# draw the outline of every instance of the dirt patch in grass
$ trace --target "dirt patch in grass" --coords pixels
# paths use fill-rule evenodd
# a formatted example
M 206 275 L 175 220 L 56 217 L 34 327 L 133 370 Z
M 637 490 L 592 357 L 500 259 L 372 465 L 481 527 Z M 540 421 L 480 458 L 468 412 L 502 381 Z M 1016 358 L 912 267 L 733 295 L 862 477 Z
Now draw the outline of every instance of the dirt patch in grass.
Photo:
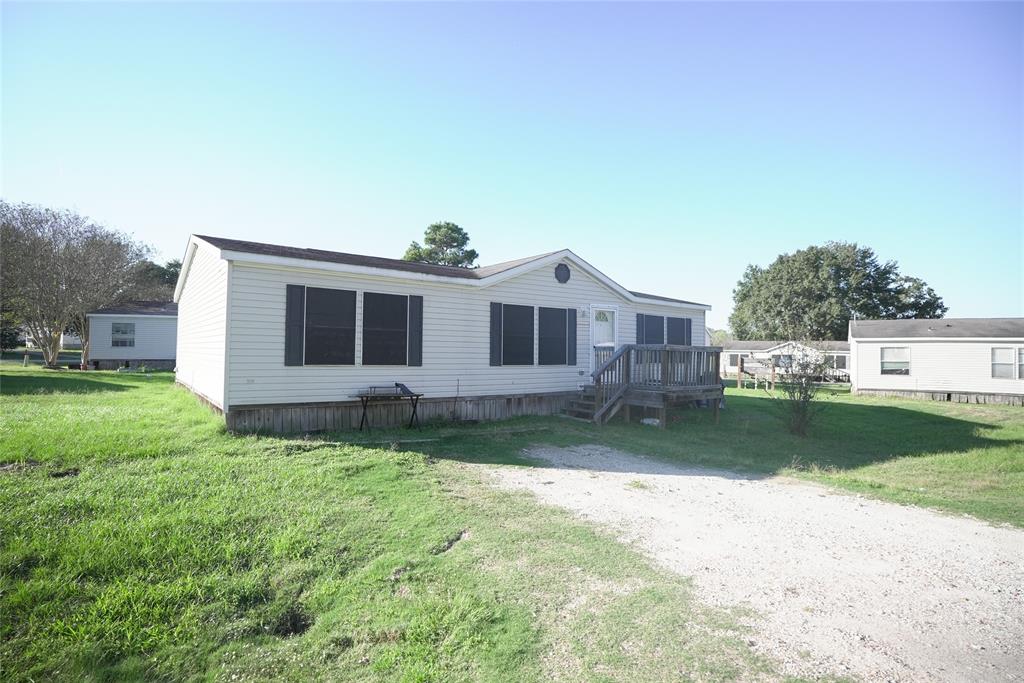
M 752 608 L 744 622 L 753 629 L 748 643 L 765 656 L 782 659 L 784 673 L 803 677 L 856 676 L 871 680 L 961 680 L 1012 679 L 1021 673 L 1020 647 L 1024 640 L 1024 531 L 842 493 L 794 479 L 740 476 L 730 472 L 687 468 L 598 446 L 533 449 L 530 455 L 548 462 L 548 467 L 498 467 L 489 469 L 503 487 L 529 490 L 543 502 L 567 508 L 587 519 L 612 527 L 622 540 L 635 544 L 667 568 L 695 578 L 697 597 L 721 608 L 737 606 Z M 606 591 L 578 589 L 563 607 L 572 615 L 599 601 L 623 599 Z M 644 592 L 645 586 L 634 586 L 626 601 Z M 642 618 L 634 624 L 636 634 L 645 631 Z M 630 647 L 644 639 L 633 634 Z

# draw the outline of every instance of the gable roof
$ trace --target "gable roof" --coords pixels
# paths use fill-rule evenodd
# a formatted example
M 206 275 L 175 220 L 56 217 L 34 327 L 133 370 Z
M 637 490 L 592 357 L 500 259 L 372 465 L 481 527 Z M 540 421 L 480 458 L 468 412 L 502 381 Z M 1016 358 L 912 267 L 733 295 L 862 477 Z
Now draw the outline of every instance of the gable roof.
M 404 260 L 314 249 L 293 247 L 201 235 L 194 236 L 224 250 L 244 253 L 297 259 L 311 261 L 360 266 L 457 278 L 477 280 L 512 269 L 524 264 L 547 257 L 558 252 L 552 252 L 477 268 L 450 266 Z
M 294 247 L 192 234 L 175 291 L 175 300 L 179 296 L 191 265 L 191 258 L 197 240 L 206 243 L 220 251 L 220 257 L 229 260 L 248 260 L 297 267 L 321 267 L 333 270 L 419 279 L 437 279 L 470 285 L 487 287 L 503 280 L 564 259 L 572 262 L 627 301 L 644 302 L 658 302 L 664 305 L 692 307 L 710 310 L 709 305 L 627 290 L 568 249 L 528 257 L 477 268 L 456 267 L 331 251 Z
M 729 351 L 767 351 L 791 343 L 790 341 L 770 340 L 730 340 L 722 343 L 723 349 Z M 807 345 L 820 351 L 839 352 L 849 352 L 850 348 L 849 342 L 827 340 L 806 342 Z M 799 345 L 804 342 L 791 342 Z
M 163 301 L 130 301 L 88 312 L 87 315 L 143 315 L 166 316 L 177 316 L 178 303 Z
M 1024 338 L 1024 318 L 945 318 L 941 319 L 862 320 L 853 320 L 850 324 L 850 337 L 860 339 L 897 338 Z

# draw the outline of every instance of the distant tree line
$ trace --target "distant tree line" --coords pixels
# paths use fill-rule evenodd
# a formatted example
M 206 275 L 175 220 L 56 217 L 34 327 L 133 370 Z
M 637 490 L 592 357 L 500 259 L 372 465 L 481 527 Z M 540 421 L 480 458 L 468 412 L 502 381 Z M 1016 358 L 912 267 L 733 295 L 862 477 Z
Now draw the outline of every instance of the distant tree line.
M 170 300 L 181 264 L 178 260 L 159 265 L 150 260 L 151 248 L 123 233 L 103 227 L 74 212 L 0 201 L 0 321 L 2 345 L 6 348 L 16 343 L 19 329 L 24 330 L 41 350 L 45 365 L 57 366 L 62 333 L 71 332 L 82 338 L 82 362 L 88 362 L 90 337 L 86 315 L 89 311 L 131 300 Z

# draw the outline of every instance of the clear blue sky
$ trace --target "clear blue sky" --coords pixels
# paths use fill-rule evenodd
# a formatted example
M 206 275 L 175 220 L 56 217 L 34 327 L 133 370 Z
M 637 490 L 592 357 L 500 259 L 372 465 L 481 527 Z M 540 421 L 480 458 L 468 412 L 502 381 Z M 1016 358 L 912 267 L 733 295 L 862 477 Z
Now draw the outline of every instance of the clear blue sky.
M 722 326 L 731 308 L 731 290 L 748 262 L 767 264 L 779 253 L 832 239 L 862 242 L 933 285 L 957 316 L 1024 315 L 1024 111 L 1021 3 L 579 4 L 2 4 L 2 194 L 5 199 L 74 209 L 153 245 L 162 259 L 180 257 L 191 232 L 397 257 L 430 221 L 452 220 L 467 228 L 485 264 L 567 246 L 628 287 L 713 304 L 710 323 Z

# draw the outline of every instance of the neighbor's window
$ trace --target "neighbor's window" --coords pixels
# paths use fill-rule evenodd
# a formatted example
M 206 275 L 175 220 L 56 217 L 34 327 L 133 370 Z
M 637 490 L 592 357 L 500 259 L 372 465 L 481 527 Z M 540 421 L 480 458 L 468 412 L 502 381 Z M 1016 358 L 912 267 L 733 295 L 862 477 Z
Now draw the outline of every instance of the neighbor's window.
M 846 369 L 847 365 L 847 356 L 843 355 L 836 355 L 834 358 L 834 367 L 837 369 Z
M 363 294 L 363 342 L 362 365 L 406 365 L 408 344 L 408 297 L 401 295 L 380 294 L 367 292 Z
M 309 365 L 355 365 L 355 319 L 356 297 L 355 291 L 305 287 L 305 353 L 304 364 Z
M 994 378 L 1007 379 L 1014 379 L 1014 349 L 1007 347 L 997 347 L 991 349 L 991 375 Z
M 728 367 L 734 367 L 738 366 L 739 358 L 739 354 L 729 354 L 728 359 Z
M 1018 379 L 1024 380 L 1024 347 L 1018 348 Z
M 502 314 L 502 365 L 534 365 L 534 310 L 532 306 L 504 304 Z
M 567 309 L 539 307 L 538 312 L 538 353 L 540 365 L 566 365 L 568 357 L 567 349 L 568 339 L 568 320 Z
M 135 323 L 115 323 L 111 323 L 111 347 L 135 347 Z
M 886 375 L 910 375 L 910 351 L 909 347 L 881 347 L 881 374 Z

